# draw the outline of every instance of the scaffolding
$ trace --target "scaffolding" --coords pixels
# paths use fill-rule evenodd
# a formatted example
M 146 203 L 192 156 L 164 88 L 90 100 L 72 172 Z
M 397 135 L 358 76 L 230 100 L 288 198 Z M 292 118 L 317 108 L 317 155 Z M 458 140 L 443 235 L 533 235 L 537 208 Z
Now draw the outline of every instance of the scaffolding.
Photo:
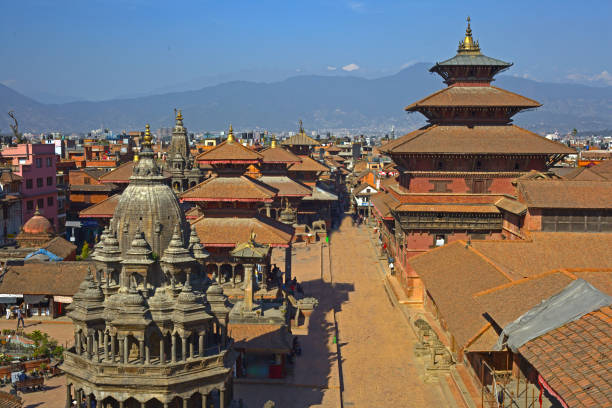
M 514 376 L 511 369 L 501 370 L 497 370 L 493 368 L 486 362 L 482 360 L 481 364 L 480 381 L 482 385 L 481 400 L 481 407 L 486 408 L 550 408 L 554 407 L 548 399 L 543 394 L 542 399 L 542 405 L 539 404 L 540 389 L 525 377 L 521 375 L 521 370 L 518 370 L 518 376 Z

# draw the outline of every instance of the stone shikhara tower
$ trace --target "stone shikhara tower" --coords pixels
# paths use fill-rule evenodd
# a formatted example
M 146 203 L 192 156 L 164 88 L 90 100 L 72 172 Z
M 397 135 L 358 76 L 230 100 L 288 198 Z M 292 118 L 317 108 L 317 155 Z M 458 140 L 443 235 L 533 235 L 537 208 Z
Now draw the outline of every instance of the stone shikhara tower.
M 190 234 L 183 213 L 171 188 L 165 184 L 154 158 L 148 124 L 143 146 L 129 186 L 122 195 L 112 220 L 95 249 L 93 258 L 97 266 L 95 274 L 91 271 L 76 294 L 69 315 L 75 326 L 75 346 L 66 351 L 62 369 L 66 372 L 67 384 L 66 408 L 70 407 L 72 400 L 86 400 L 87 407 L 138 408 L 176 408 L 227 407 L 233 391 L 232 368 L 235 359 L 228 340 L 226 326 L 230 309 L 222 288 L 216 281 L 210 282 L 205 273 L 207 253 L 194 231 Z
M 175 192 L 180 193 L 198 184 L 203 181 L 204 177 L 201 170 L 191 156 L 187 129 L 183 124 L 183 118 L 181 110 L 177 110 L 170 146 L 168 153 L 167 167 L 171 175 L 171 181 L 172 187 Z

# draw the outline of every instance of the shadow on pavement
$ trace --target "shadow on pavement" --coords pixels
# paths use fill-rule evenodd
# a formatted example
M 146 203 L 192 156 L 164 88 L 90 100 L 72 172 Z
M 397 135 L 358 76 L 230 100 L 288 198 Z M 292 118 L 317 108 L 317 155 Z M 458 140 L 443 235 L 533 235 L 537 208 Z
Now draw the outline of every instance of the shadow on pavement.
M 296 356 L 293 364 L 290 368 L 290 374 L 285 383 L 265 384 L 265 380 L 257 384 L 241 384 L 235 383 L 234 398 L 243 400 L 248 408 L 260 408 L 267 400 L 272 400 L 280 407 L 288 407 L 303 408 L 322 404 L 325 392 L 339 395 L 342 379 L 341 366 L 336 362 L 339 355 L 339 348 L 337 342 L 337 329 L 333 315 L 342 309 L 342 304 L 348 300 L 349 293 L 354 291 L 354 285 L 350 283 L 331 283 L 318 279 L 301 282 L 305 295 L 318 298 L 319 303 L 311 315 L 308 330 L 308 336 L 298 336 L 302 351 L 301 356 Z M 336 396 L 327 397 L 338 401 Z

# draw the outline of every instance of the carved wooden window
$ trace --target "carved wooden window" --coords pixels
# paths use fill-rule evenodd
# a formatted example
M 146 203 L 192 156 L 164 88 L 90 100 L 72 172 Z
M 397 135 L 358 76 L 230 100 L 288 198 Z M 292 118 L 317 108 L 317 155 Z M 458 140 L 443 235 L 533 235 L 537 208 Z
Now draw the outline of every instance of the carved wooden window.
M 486 193 L 486 181 L 484 180 L 473 180 L 472 185 L 472 193 L 477 194 L 482 194 Z

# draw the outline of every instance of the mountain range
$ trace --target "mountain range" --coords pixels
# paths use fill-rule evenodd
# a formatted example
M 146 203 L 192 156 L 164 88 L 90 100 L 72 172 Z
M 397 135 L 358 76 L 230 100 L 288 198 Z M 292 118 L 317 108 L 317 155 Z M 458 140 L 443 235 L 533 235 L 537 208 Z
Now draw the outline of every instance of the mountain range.
M 409 130 L 426 123 L 420 114 L 405 114 L 403 107 L 443 87 L 441 78 L 427 71 L 431 64 L 419 63 L 402 70 L 396 74 L 375 79 L 368 79 L 352 76 L 327 76 L 305 75 L 292 77 L 282 81 L 268 83 L 243 81 L 232 81 L 196 90 L 95 102 L 82 101 L 59 104 L 44 104 L 27 97 L 4 85 L 0 85 L 0 133 L 10 133 L 11 120 L 5 112 L 14 111 L 22 132 L 84 132 L 103 127 L 116 131 L 144 129 L 144 123 L 150 123 L 153 129 L 173 126 L 173 108 L 182 109 L 186 127 L 193 131 L 226 129 L 231 122 L 237 130 L 263 128 L 275 131 L 296 129 L 299 118 L 303 120 L 307 130 L 315 129 L 322 130 L 347 129 L 357 131 L 390 130 L 392 125 L 399 131 Z M 558 130 L 562 132 L 572 129 L 601 129 L 612 128 L 612 87 L 592 87 L 578 84 L 546 83 L 501 74 L 494 85 L 533 98 L 544 105 L 540 108 L 515 115 L 515 123 L 534 131 L 543 132 Z

